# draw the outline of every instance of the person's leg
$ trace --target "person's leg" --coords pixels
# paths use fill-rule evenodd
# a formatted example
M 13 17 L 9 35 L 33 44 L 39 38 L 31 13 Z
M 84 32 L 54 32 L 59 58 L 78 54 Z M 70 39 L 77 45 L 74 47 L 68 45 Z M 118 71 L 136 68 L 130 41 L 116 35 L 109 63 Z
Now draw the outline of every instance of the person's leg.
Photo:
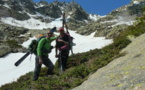
M 62 53 L 61 56 L 62 63 L 63 71 L 65 71 L 67 65 L 68 55 L 67 53 Z
M 68 55 L 69 54 L 64 54 L 64 59 L 63 63 L 65 70 L 67 67 Z
M 35 61 L 35 67 L 34 72 L 33 81 L 37 80 L 39 76 L 41 68 L 41 64 L 39 64 L 39 58 L 40 57 L 36 56 Z
M 54 66 L 50 59 L 49 60 L 48 56 L 45 56 L 44 63 L 44 65 L 48 67 L 47 75 L 51 75 L 54 68 Z
M 62 52 L 59 52 L 59 57 L 58 61 L 59 67 L 62 73 L 64 70 L 64 66 L 63 62 L 64 58 L 62 57 L 64 57 Z

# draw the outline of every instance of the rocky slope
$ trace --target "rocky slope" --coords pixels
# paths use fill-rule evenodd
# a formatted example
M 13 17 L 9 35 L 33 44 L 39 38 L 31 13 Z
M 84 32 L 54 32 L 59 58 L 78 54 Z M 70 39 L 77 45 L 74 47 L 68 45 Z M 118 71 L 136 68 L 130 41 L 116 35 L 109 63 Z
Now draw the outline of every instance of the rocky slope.
M 74 90 L 145 90 L 145 46 L 145 34 L 142 35 L 136 38 L 131 37 L 130 40 L 132 40 L 132 43 L 128 45 L 125 49 L 123 49 L 121 53 L 126 53 L 126 55 L 122 57 L 118 58 L 114 60 L 106 66 L 100 69 L 93 74 L 81 85 L 73 89 Z
M 20 27 L 16 27 L 5 24 L 2 24 L 1 22 L 0 27 L 0 51 L 1 49 L 0 53 L 0 57 L 1 57 L 8 54 L 10 52 L 26 51 L 21 47 L 20 43 L 21 44 L 29 38 L 30 34 L 27 34 L 28 30 L 28 29 Z

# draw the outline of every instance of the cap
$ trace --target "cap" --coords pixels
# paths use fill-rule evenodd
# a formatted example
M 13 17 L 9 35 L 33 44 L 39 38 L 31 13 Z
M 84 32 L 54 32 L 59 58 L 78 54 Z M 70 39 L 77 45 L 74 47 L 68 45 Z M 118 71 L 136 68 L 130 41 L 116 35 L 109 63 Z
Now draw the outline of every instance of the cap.
M 65 29 L 61 27 L 61 28 L 58 29 L 58 31 L 61 31 Z

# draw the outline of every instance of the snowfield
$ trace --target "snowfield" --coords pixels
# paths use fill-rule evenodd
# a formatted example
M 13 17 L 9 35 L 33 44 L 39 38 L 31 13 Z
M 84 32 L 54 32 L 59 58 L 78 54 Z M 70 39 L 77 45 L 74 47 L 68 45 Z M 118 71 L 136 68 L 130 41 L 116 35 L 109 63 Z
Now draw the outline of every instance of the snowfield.
M 6 83 L 10 83 L 17 80 L 20 76 L 25 74 L 29 72 L 34 70 L 35 60 L 35 56 L 33 55 L 29 55 L 18 67 L 14 66 L 14 63 L 26 53 L 22 53 L 20 52 L 18 53 L 12 53 L 2 58 L 0 58 L 0 69 L 1 67 L 0 74 L 0 86 L 6 84 Z M 70 34 L 75 38 L 74 41 L 75 44 L 76 42 L 76 46 L 73 47 L 73 52 L 75 53 L 79 53 L 89 51 L 89 50 L 98 48 L 99 49 L 107 45 L 112 43 L 113 41 L 110 39 L 106 39 L 103 37 L 93 37 L 95 33 L 95 32 L 88 36 L 83 36 L 76 33 L 74 32 L 76 31 L 70 31 L 69 29 Z M 47 28 L 51 28 L 55 26 L 58 28 L 59 27 L 61 27 L 62 22 L 59 17 L 59 19 L 57 19 L 51 23 L 47 24 L 46 23 L 38 22 L 37 20 L 31 19 L 27 21 L 17 21 L 11 18 L 8 18 L 4 20 L 4 22 L 15 26 L 21 26 L 21 23 L 25 28 L 34 29 L 34 27 L 38 29 Z M 55 59 L 55 51 L 54 48 L 49 56 L 54 65 L 57 59 L 56 57 Z M 27 48 L 31 41 L 32 40 L 36 38 L 34 36 L 27 41 L 21 45 Z M 14 20 L 15 23 L 12 23 L 11 20 Z M 52 45 L 55 45 L 55 42 L 53 42 Z M 35 25 L 39 23 L 39 26 Z M 17 25 L 15 24 L 16 22 L 17 24 Z M 71 53 L 70 54 L 71 56 Z

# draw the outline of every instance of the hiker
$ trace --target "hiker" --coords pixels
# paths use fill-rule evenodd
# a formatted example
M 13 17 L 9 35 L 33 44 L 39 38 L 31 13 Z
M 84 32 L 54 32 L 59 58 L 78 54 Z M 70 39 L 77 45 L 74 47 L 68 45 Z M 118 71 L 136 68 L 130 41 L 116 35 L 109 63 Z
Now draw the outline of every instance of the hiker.
M 50 53 L 51 49 L 51 42 L 57 38 L 58 37 L 53 37 L 53 34 L 50 30 L 46 35 L 46 37 L 41 39 L 38 44 L 37 48 L 37 52 L 36 59 L 34 60 L 36 60 L 34 73 L 33 80 L 34 81 L 36 81 L 38 79 L 42 64 L 43 64 L 48 67 L 47 75 L 51 75 L 54 68 L 54 66 L 50 59 L 48 57 L 48 53 Z
M 64 28 L 59 28 L 59 30 L 58 30 L 60 34 L 57 38 L 56 41 L 56 48 L 55 52 L 56 50 L 56 55 L 55 56 L 59 58 L 58 63 L 59 63 L 59 67 L 63 66 L 62 67 L 62 71 L 65 71 L 67 63 L 69 52 L 69 43 L 70 37 L 66 32 L 65 34 Z M 59 49 L 59 53 L 58 55 L 58 51 Z

